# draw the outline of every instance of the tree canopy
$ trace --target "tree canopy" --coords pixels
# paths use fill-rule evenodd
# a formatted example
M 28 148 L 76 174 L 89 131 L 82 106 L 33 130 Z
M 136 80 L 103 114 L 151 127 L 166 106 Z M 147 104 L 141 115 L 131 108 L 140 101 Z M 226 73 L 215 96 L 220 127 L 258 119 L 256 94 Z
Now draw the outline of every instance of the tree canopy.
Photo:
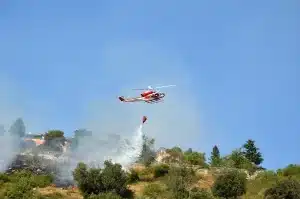
M 150 138 L 145 135 L 143 135 L 143 144 L 141 154 L 138 161 L 146 165 L 148 165 L 155 160 L 156 153 L 154 149 L 154 145 L 155 141 L 153 138 Z
M 49 130 L 44 136 L 45 142 L 45 146 L 50 148 L 51 149 L 55 151 L 62 151 L 62 144 L 63 146 L 66 140 L 64 136 L 64 132 L 60 130 Z
M 220 166 L 221 162 L 220 152 L 217 146 L 215 145 L 212 150 L 211 154 L 210 161 L 211 166 Z
M 223 198 L 236 198 L 239 196 L 243 195 L 246 191 L 246 182 L 247 182 L 245 174 L 237 171 L 228 171 L 218 176 L 212 188 L 212 191 L 214 195 L 215 196 Z
M 81 128 L 82 129 L 78 129 L 74 131 L 74 137 L 81 137 L 88 136 L 92 136 L 92 131 L 88 131 L 87 129 Z
M 255 141 L 250 139 L 243 145 L 243 153 L 244 155 L 248 160 L 256 165 L 260 165 L 263 161 L 264 160 L 262 156 L 261 152 L 259 152 L 259 148 L 255 146 Z
M 206 159 L 205 157 L 205 153 L 195 152 L 197 151 L 193 152 L 192 150 L 192 152 L 188 151 L 190 152 L 185 152 L 184 155 L 184 159 L 189 163 L 193 165 L 197 165 L 204 166 L 205 164 Z
M 63 138 L 64 136 L 64 132 L 60 130 L 49 130 L 45 135 L 45 137 L 44 135 L 45 140 L 50 140 L 56 138 Z
M 22 118 L 17 118 L 16 120 L 11 126 L 9 130 L 10 134 L 14 136 L 23 137 L 24 137 L 26 132 L 26 128 L 24 122 Z
M 131 196 L 131 192 L 127 189 L 128 177 L 124 171 L 122 170 L 122 166 L 119 164 L 114 164 L 109 161 L 105 161 L 103 169 L 99 168 L 89 168 L 85 163 L 79 163 L 73 173 L 74 179 L 78 184 L 78 186 L 81 191 L 86 198 L 94 194 L 96 195 L 108 192 L 112 192 L 122 197 L 127 198 Z

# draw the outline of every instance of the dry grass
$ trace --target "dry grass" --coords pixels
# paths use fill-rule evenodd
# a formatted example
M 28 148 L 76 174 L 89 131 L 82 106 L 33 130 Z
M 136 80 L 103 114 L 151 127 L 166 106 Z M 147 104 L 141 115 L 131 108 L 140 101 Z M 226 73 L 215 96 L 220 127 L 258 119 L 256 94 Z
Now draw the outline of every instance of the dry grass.
M 63 199 L 83 199 L 83 197 L 79 191 L 78 189 L 69 188 L 65 189 L 48 186 L 50 187 L 40 188 L 36 190 L 41 194 L 47 196 L 45 195 L 50 195 L 57 194 L 61 195 Z
M 148 184 L 150 183 L 148 182 L 140 182 L 133 184 L 129 185 L 129 189 L 134 192 L 135 195 L 138 196 L 142 196 L 143 190 L 144 192 L 144 187 Z
M 136 171 L 136 172 L 140 172 L 146 169 L 146 167 L 144 165 L 140 164 L 134 164 L 132 167 L 132 169 Z
M 202 175 L 198 178 L 200 178 L 197 183 L 197 187 L 206 189 L 210 189 L 213 185 L 214 181 L 215 180 L 213 175 L 211 173 L 207 173 L 209 174 Z

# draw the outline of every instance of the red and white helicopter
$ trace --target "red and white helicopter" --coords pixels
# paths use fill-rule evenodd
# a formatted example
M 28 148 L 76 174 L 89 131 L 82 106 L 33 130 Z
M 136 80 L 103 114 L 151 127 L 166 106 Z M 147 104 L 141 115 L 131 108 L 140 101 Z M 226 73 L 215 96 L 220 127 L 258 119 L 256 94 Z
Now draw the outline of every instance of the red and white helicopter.
M 146 91 L 142 92 L 140 97 L 126 98 L 122 96 L 119 97 L 119 100 L 123 102 L 144 102 L 152 104 L 155 103 L 161 102 L 164 100 L 161 100 L 165 97 L 165 93 L 161 92 L 160 92 L 156 89 L 160 88 L 164 88 L 166 87 L 177 86 L 175 85 L 166 85 L 168 86 L 163 86 L 155 87 L 155 89 L 150 86 L 149 85 L 147 89 L 132 89 L 135 90 L 144 90 Z

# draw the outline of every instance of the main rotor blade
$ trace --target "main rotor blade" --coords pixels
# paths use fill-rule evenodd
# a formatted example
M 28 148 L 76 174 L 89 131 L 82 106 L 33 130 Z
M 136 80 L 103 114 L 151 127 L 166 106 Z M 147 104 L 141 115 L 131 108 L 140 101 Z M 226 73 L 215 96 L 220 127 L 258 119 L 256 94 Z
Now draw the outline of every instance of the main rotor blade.
M 155 88 L 151 87 L 153 86 L 148 86 L 148 88 L 135 88 L 131 90 L 152 90 L 160 88 L 163 88 L 175 86 L 177 85 L 166 85 L 164 86 L 153 87 Z
M 163 88 L 175 86 L 177 85 L 165 85 L 167 86 L 163 86 L 155 87 L 156 88 Z
M 148 89 L 131 89 L 134 90 L 150 90 Z

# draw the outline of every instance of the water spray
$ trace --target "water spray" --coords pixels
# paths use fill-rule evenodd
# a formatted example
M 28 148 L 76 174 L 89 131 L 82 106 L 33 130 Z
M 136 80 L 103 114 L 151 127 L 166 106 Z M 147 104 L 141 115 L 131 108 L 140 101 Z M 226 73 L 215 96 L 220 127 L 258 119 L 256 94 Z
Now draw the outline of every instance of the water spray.
M 76 168 L 78 162 L 83 162 L 90 167 L 104 167 L 104 160 L 109 160 L 113 163 L 117 163 L 121 165 L 124 170 L 128 170 L 132 164 L 133 164 L 137 161 L 141 154 L 143 145 L 143 125 L 148 119 L 145 115 L 142 118 L 142 123 L 138 126 L 134 132 L 134 134 L 127 139 L 122 140 L 115 145 L 116 149 L 114 152 L 114 147 L 112 146 L 107 149 L 104 147 L 98 144 L 96 138 L 92 137 L 88 137 L 80 142 L 78 149 L 70 154 L 71 156 L 67 155 L 68 163 L 66 164 L 61 164 L 59 167 L 60 175 L 57 177 L 59 181 L 64 182 L 69 182 L 73 181 L 72 171 Z

